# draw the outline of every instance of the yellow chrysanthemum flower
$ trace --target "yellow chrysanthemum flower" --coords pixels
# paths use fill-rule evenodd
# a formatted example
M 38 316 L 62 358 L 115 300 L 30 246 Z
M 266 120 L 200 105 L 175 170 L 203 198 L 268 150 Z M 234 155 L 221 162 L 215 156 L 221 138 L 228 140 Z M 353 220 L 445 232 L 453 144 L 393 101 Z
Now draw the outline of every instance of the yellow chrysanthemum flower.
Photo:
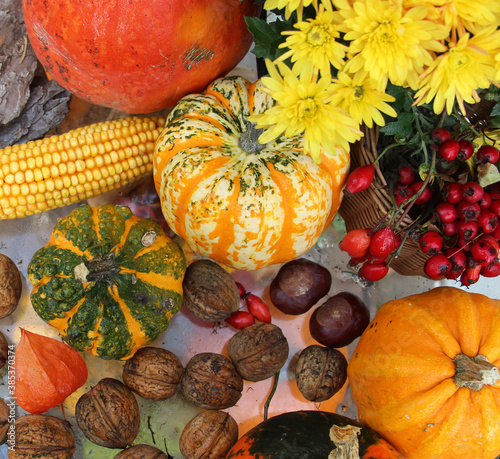
M 298 16 L 299 20 L 302 20 L 303 8 L 311 5 L 313 0 L 266 0 L 264 5 L 264 9 L 268 10 L 279 9 L 285 9 L 285 18 L 288 20 L 293 12 L 296 11 Z
M 335 92 L 331 103 L 344 109 L 356 119 L 360 125 L 363 123 L 371 129 L 374 121 L 378 126 L 385 126 L 385 121 L 381 112 L 393 117 L 397 116 L 396 111 L 386 102 L 393 102 L 395 98 L 377 89 L 376 81 L 371 78 L 365 73 L 359 72 L 351 76 L 344 72 L 339 72 L 336 79 L 333 84 Z
M 264 5 L 264 9 L 268 10 L 279 9 L 285 9 L 285 19 L 288 20 L 293 12 L 296 11 L 298 20 L 299 22 L 302 21 L 303 15 L 303 9 L 308 6 L 312 4 L 318 12 L 318 0 L 266 0 Z M 331 11 L 332 9 L 332 0 L 319 0 L 325 9 Z
M 304 134 L 304 145 L 315 161 L 320 162 L 321 149 L 334 154 L 337 145 L 348 151 L 351 143 L 359 139 L 362 134 L 357 128 L 357 123 L 347 112 L 331 104 L 330 99 L 332 93 L 330 76 L 319 78 L 315 75 L 312 66 L 298 75 L 282 62 L 276 61 L 277 69 L 272 61 L 266 59 L 266 65 L 270 76 L 262 78 L 262 82 L 265 86 L 264 90 L 277 102 L 263 114 L 250 115 L 249 120 L 257 124 L 257 128 L 265 129 L 259 138 L 259 142 L 265 144 L 282 135 L 291 137 Z
M 494 32 L 494 26 L 471 38 L 469 34 L 463 35 L 457 43 L 451 43 L 447 52 L 440 55 L 422 75 L 419 89 L 416 94 L 416 104 L 429 103 L 434 99 L 433 106 L 435 113 L 441 113 L 446 106 L 447 114 L 451 113 L 456 100 L 462 112 L 465 113 L 464 101 L 470 103 L 479 102 L 478 89 L 487 88 L 495 81 L 495 56 L 492 51 L 492 42 L 500 43 L 500 32 Z
M 344 39 L 350 42 L 348 53 L 349 60 L 346 66 L 346 70 L 353 74 L 363 70 L 378 82 L 378 88 L 384 91 L 388 80 L 399 86 L 409 86 L 414 89 L 417 87 L 418 77 L 425 67 L 431 64 L 435 57 L 434 52 L 441 52 L 447 50 L 440 41 L 448 36 L 449 31 L 445 26 L 426 20 L 427 10 L 426 6 L 419 6 L 406 10 L 402 9 L 401 2 L 386 0 L 360 0 L 354 1 L 351 8 L 347 0 L 333 0 L 344 20 L 340 30 L 346 32 Z
M 440 8 L 444 22 L 449 28 L 456 29 L 461 36 L 468 30 L 469 32 L 476 33 L 481 26 L 500 26 L 500 2 L 497 0 L 447 0 Z
M 316 67 L 324 75 L 331 75 L 331 65 L 338 69 L 344 65 L 344 59 L 347 47 L 335 40 L 340 36 L 338 27 L 333 21 L 333 11 L 326 11 L 321 6 L 316 18 L 300 22 L 294 25 L 297 30 L 283 32 L 283 35 L 289 35 L 285 43 L 280 44 L 280 48 L 288 48 L 289 50 L 279 58 L 284 60 L 290 57 L 294 65 L 294 69 L 297 73 L 301 73 L 304 67 L 312 65 Z

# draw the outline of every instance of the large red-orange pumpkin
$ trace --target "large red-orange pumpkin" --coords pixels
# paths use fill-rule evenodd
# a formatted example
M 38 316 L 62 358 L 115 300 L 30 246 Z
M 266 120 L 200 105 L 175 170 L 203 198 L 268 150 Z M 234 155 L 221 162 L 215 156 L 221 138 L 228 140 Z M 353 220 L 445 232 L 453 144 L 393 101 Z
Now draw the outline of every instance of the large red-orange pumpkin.
M 23 0 L 23 9 L 29 39 L 38 58 L 48 72 L 60 85 L 89 102 L 131 113 L 147 113 L 172 106 L 184 95 L 202 90 L 213 80 L 235 67 L 249 50 L 253 39 L 246 26 L 244 17 L 258 15 L 261 7 L 251 0 Z

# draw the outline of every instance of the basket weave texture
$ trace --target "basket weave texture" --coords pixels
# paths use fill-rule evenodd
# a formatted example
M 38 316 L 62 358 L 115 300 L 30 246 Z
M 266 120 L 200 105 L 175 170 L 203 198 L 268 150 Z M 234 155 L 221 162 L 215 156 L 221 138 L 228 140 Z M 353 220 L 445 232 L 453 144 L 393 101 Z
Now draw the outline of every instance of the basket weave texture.
M 354 194 L 346 192 L 339 210 L 339 214 L 345 222 L 347 231 L 359 228 L 375 228 L 393 207 L 393 202 L 389 193 L 389 188 L 377 162 L 375 166 L 375 178 L 368 189 Z M 397 258 L 393 259 L 390 265 L 398 274 L 412 276 L 425 276 L 424 265 L 428 257 L 421 252 L 417 241 L 408 237 L 405 242 Z M 378 128 L 365 128 L 363 138 L 351 147 L 351 170 L 364 165 L 373 164 L 378 155 L 377 149 L 378 137 Z M 404 230 L 414 223 L 411 217 L 405 216 L 399 226 L 399 230 Z

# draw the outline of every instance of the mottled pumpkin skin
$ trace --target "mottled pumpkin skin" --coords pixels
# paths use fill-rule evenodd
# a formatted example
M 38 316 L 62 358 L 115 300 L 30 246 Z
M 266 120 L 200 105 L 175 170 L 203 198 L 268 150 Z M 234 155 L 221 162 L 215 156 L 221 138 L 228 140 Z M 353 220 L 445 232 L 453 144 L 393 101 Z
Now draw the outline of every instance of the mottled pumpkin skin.
M 179 246 L 166 236 L 160 225 L 152 219 L 139 219 L 125 206 L 104 205 L 99 207 L 84 205 L 72 211 L 68 216 L 58 220 L 48 243 L 35 253 L 28 267 L 28 277 L 33 286 L 31 301 L 34 309 L 43 320 L 60 330 L 63 340 L 79 351 L 90 351 L 96 356 L 112 359 L 128 359 L 141 346 L 154 341 L 168 326 L 170 319 L 180 309 L 182 301 L 182 282 L 186 267 L 185 257 Z M 148 243 L 147 236 L 153 236 Z
M 319 411 L 294 411 L 275 416 L 264 421 L 243 435 L 228 453 L 226 459 L 326 459 L 336 447 L 330 438 L 329 433 L 332 425 L 344 427 L 349 425 L 362 428 L 357 438 L 358 454 L 359 459 L 403 459 L 399 453 L 376 433 L 349 418 L 329 412 Z
M 439 287 L 424 293 L 390 301 L 382 306 L 361 337 L 348 366 L 348 378 L 361 421 L 379 433 L 398 449 L 407 459 L 493 459 L 500 454 L 500 384 L 485 386 L 476 392 L 466 387 L 458 388 L 454 382 L 455 366 L 453 360 L 460 352 L 470 357 L 484 354 L 496 367 L 500 366 L 500 301 L 452 287 Z
M 169 115 L 165 128 L 156 143 L 154 164 L 155 184 L 166 220 L 174 231 L 186 241 L 193 251 L 237 269 L 252 270 L 295 259 L 310 249 L 333 220 L 340 205 L 349 165 L 349 153 L 339 148 L 334 156 L 323 154 L 318 165 L 304 150 L 302 137 L 280 138 L 254 153 L 248 153 L 239 146 L 240 137 L 247 129 L 246 117 L 254 113 L 261 113 L 272 105 L 272 99 L 263 90 L 260 80 L 253 84 L 238 76 L 215 80 L 204 93 L 186 96 L 175 106 Z
M 203 90 L 214 79 L 225 74 L 239 63 L 251 47 L 252 37 L 245 24 L 244 16 L 258 16 L 262 7 L 251 0 L 114 0 L 23 0 L 23 10 L 29 39 L 38 58 L 44 67 L 59 84 L 76 95 L 94 104 L 110 107 L 129 113 L 148 113 L 172 106 L 185 94 Z

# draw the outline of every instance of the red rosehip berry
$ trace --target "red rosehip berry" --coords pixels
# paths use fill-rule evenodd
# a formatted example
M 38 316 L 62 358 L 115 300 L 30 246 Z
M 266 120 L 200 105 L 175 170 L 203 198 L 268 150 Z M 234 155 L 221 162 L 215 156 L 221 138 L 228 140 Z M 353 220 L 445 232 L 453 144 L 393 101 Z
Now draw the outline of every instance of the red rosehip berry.
M 489 205 L 488 210 L 492 212 L 499 217 L 500 217 L 500 199 L 493 199 L 491 202 L 490 207 Z
M 461 201 L 457 206 L 456 211 L 457 209 L 457 215 L 460 220 L 467 221 L 476 221 L 481 211 L 479 204 L 475 202 L 471 202 Z
M 442 224 L 442 228 L 441 228 L 443 235 L 448 237 L 456 235 L 458 232 L 458 224 L 457 226 L 458 221 L 456 219 L 455 221 Z
M 422 205 L 429 201 L 432 197 L 433 196 L 432 192 L 426 185 L 426 187 L 422 189 L 422 187 L 424 183 L 423 181 L 418 181 L 411 185 L 410 188 L 414 195 L 418 194 L 417 199 L 416 197 L 415 203 L 418 205 Z
M 464 200 L 468 202 L 477 202 L 483 197 L 484 193 L 484 188 L 480 186 L 478 182 L 469 182 L 463 185 L 462 194 Z
M 443 197 L 446 201 L 450 203 L 455 204 L 459 203 L 462 199 L 462 191 L 463 185 L 457 182 L 452 182 L 445 186 L 442 192 Z
M 424 271 L 428 277 L 435 280 L 441 278 L 447 274 L 451 268 L 451 262 L 443 253 L 439 253 L 432 256 L 426 260 L 424 267 Z
M 478 240 L 472 244 L 470 252 L 474 261 L 478 264 L 482 266 L 490 264 L 496 257 L 496 252 L 493 246 L 489 242 L 482 240 Z
M 401 165 L 398 171 L 399 175 L 399 182 L 404 185 L 411 185 L 415 183 L 417 181 L 418 177 L 417 173 L 411 166 L 405 165 Z
M 391 227 L 387 226 L 376 231 L 372 236 L 369 247 L 368 251 L 374 258 L 379 260 L 383 260 L 395 250 L 396 246 L 396 237 L 394 232 Z
M 399 207 L 409 200 L 413 195 L 413 192 L 412 192 L 410 187 L 406 185 L 399 185 L 395 188 L 394 192 L 394 196 L 396 203 L 397 206 Z
M 447 129 L 443 128 L 436 128 L 431 132 L 430 137 L 431 140 L 439 144 L 451 138 L 451 134 L 450 133 Z
M 487 242 L 491 244 L 495 251 L 495 256 L 499 256 L 498 255 L 500 251 L 500 244 L 498 240 L 490 234 L 483 234 L 479 239 Z
M 456 247 L 464 251 L 465 252 L 469 252 L 471 247 L 471 241 L 467 241 L 463 239 L 459 238 L 458 238 L 455 245 L 456 245 Z
M 267 304 L 259 297 L 251 293 L 245 297 L 245 301 L 249 312 L 258 320 L 265 323 L 271 323 L 271 313 Z
M 462 286 L 469 286 L 476 283 L 479 279 L 480 275 L 481 267 L 480 265 L 475 265 L 477 266 L 466 268 L 466 269 L 462 274 L 460 278 Z
M 449 274 L 453 275 L 454 279 L 458 278 L 465 269 L 466 267 L 466 255 L 463 250 L 453 247 L 446 250 L 445 254 L 448 258 L 451 264 L 451 268 L 450 269 Z
M 489 163 L 494 164 L 499 161 L 500 157 L 500 151 L 496 148 L 490 145 L 482 145 L 478 150 L 476 156 L 478 163 L 483 164 Z
M 379 263 L 367 261 L 363 263 L 363 264 L 358 272 L 359 275 L 368 281 L 375 282 L 380 280 L 384 278 L 388 273 L 389 267 L 383 263 Z
M 470 241 L 477 235 L 478 231 L 478 227 L 477 222 L 473 221 L 460 221 L 457 223 L 458 235 L 459 239 L 462 239 L 466 241 Z
M 482 210 L 477 218 L 477 223 L 478 227 L 482 232 L 487 233 L 492 233 L 497 228 L 498 224 L 498 217 L 492 212 L 488 210 Z
M 236 312 L 226 319 L 225 318 L 225 322 L 237 329 L 243 329 L 255 323 L 255 319 L 253 315 L 249 312 L 245 311 L 236 311 Z
M 462 140 L 460 141 L 459 142 L 459 152 L 457 156 L 457 158 L 461 161 L 465 161 L 472 157 L 472 156 L 474 152 L 474 146 L 471 141 L 466 140 Z
M 491 205 L 492 201 L 490 194 L 486 192 L 485 191 L 482 197 L 479 201 L 477 201 L 481 209 L 489 209 L 490 205 Z
M 237 286 L 239 292 L 240 298 L 242 298 L 244 297 L 246 293 L 246 289 L 245 288 L 240 282 L 236 282 L 236 286 Z
M 419 245 L 422 252 L 426 254 L 433 255 L 437 253 L 442 250 L 443 244 L 443 240 L 441 235 L 436 231 L 427 231 L 420 236 L 419 241 Z
M 446 202 L 444 202 L 437 205 L 435 209 L 436 215 L 440 222 L 444 223 L 453 222 L 457 217 L 457 210 L 453 204 Z
M 370 165 L 361 166 L 353 170 L 349 175 L 347 180 L 345 189 L 351 193 L 356 193 L 367 189 L 373 181 L 375 172 L 375 166 L 372 164 L 368 164 Z
M 460 149 L 458 141 L 453 139 L 448 139 L 440 144 L 438 148 L 437 155 L 442 159 L 446 161 L 452 161 L 457 158 Z
M 367 228 L 362 229 L 356 229 L 349 231 L 343 239 L 339 244 L 339 248 L 343 251 L 347 252 L 351 257 L 361 257 L 366 255 L 369 246 L 371 241 L 371 229 Z
M 493 262 L 488 265 L 484 266 L 481 267 L 480 273 L 482 276 L 491 278 L 492 277 L 496 277 L 500 275 L 500 261 L 496 258 Z

